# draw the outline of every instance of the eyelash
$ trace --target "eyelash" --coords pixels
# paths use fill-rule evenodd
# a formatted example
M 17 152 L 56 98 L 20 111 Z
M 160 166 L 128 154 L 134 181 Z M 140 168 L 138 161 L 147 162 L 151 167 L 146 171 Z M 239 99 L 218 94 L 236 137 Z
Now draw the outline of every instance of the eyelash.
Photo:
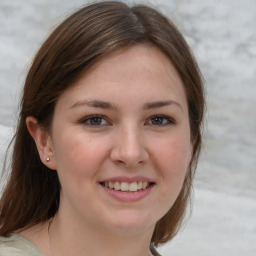
M 163 122 L 165 119 L 165 123 L 163 124 L 149 124 L 152 126 L 160 127 L 164 127 L 170 125 L 174 125 L 175 123 L 175 121 L 171 118 L 167 116 L 163 115 L 156 115 L 152 116 L 148 119 L 150 120 L 159 118 L 162 119 Z
M 111 124 L 107 119 L 105 116 L 101 115 L 91 115 L 82 119 L 80 122 L 81 123 L 87 126 L 91 127 L 95 127 L 99 128 L 104 126 L 107 125 L 111 125 Z M 175 123 L 175 121 L 171 118 L 167 116 L 163 115 L 153 115 L 155 116 L 151 116 L 146 123 L 155 119 L 155 122 L 157 118 L 161 120 L 162 120 L 163 124 L 149 124 L 150 126 L 159 127 L 164 127 L 170 125 L 174 125 Z M 92 124 L 93 119 L 95 119 L 94 122 L 97 118 L 98 119 L 100 120 L 100 124 Z M 106 123 L 104 124 L 102 124 L 102 120 L 105 120 Z
M 101 115 L 91 115 L 89 116 L 88 116 L 82 119 L 80 122 L 81 123 L 87 126 L 92 127 L 101 127 L 106 125 L 110 125 L 112 123 L 108 122 L 106 117 Z M 106 124 L 96 124 L 88 123 L 86 122 L 90 122 L 94 119 L 100 119 L 101 121 L 104 120 L 106 121 Z

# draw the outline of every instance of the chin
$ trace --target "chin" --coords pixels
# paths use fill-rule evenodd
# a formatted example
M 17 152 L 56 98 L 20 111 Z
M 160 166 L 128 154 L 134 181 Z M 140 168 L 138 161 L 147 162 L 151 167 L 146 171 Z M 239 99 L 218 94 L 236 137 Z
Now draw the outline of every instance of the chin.
M 154 220 L 145 214 L 144 215 L 140 213 L 136 212 L 132 213 L 128 211 L 121 211 L 123 212 L 117 215 L 119 216 L 112 216 L 111 220 L 108 221 L 107 224 L 109 228 L 110 229 L 115 233 L 119 235 L 133 235 L 141 233 L 152 229 L 152 233 L 153 231 L 157 220 Z

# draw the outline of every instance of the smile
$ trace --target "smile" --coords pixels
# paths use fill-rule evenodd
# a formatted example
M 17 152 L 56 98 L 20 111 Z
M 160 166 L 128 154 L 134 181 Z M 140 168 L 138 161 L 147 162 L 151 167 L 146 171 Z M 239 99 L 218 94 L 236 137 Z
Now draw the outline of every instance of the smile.
M 144 181 L 134 182 L 128 183 L 130 182 L 123 182 L 115 181 L 113 182 L 105 182 L 99 183 L 103 186 L 107 188 L 109 188 L 117 191 L 128 192 L 136 192 L 138 191 L 147 189 L 150 186 L 154 184 L 151 182 Z
M 109 196 L 112 198 L 121 202 L 135 202 L 143 199 L 151 195 L 154 190 L 156 183 L 149 179 L 144 177 L 135 177 L 131 178 L 127 177 L 117 177 L 99 182 L 100 186 L 103 190 L 105 195 Z

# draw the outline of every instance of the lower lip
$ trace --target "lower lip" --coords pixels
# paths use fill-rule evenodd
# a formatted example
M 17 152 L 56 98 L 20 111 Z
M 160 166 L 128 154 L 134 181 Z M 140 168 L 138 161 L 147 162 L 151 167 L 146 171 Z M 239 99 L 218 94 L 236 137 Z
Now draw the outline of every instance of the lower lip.
M 151 185 L 147 188 L 143 190 L 140 190 L 136 192 L 125 192 L 119 191 L 105 187 L 101 185 L 100 185 L 108 195 L 109 195 L 113 198 L 119 201 L 126 202 L 133 202 L 141 200 L 149 195 L 149 194 L 154 186 L 155 185 Z

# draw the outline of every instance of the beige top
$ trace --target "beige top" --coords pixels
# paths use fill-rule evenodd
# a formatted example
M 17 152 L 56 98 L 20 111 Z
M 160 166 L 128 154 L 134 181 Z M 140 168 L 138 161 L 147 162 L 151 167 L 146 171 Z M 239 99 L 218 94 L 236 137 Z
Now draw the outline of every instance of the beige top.
M 0 237 L 0 255 L 3 256 L 43 256 L 42 252 L 34 245 L 26 239 L 20 235 L 12 233 L 9 237 Z
M 0 256 L 43 256 L 42 252 L 33 244 L 26 239 L 20 235 L 12 233 L 9 237 L 0 237 Z M 161 256 L 157 252 L 153 246 L 151 246 L 150 250 L 151 256 Z

